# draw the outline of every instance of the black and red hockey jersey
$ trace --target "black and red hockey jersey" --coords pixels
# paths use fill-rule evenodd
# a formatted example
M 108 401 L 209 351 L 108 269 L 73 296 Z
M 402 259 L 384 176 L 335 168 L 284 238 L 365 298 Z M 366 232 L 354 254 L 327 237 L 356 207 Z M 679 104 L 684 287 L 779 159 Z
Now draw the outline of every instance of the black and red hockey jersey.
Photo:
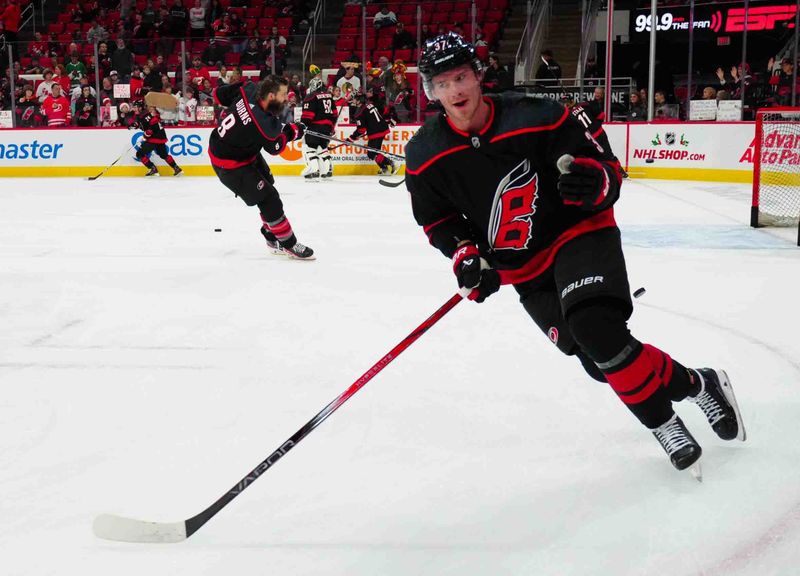
M 262 109 L 257 98 L 258 84 L 251 82 L 219 86 L 214 91 L 214 99 L 216 104 L 227 107 L 220 116 L 217 127 L 211 133 L 209 145 L 209 156 L 213 165 L 221 168 L 232 169 L 250 164 L 263 149 L 274 156 L 280 154 L 288 143 L 296 138 L 299 129 L 293 124 L 283 125 L 277 116 Z
M 316 131 L 320 131 L 327 134 L 331 134 L 338 120 L 338 111 L 331 93 L 318 91 L 306 97 L 303 102 L 301 121 Z
M 359 107 L 354 116 L 354 120 L 357 126 L 357 128 L 351 136 L 352 139 L 356 139 L 365 135 L 369 139 L 382 138 L 389 134 L 390 128 L 380 111 L 374 104 L 369 102 Z
M 134 117 L 133 121 L 130 125 L 141 129 L 144 133 L 144 142 L 155 144 L 165 144 L 167 140 L 166 132 L 161 123 L 161 119 L 159 113 L 153 114 L 146 112 Z
M 584 126 L 561 105 L 550 100 L 533 98 L 514 93 L 485 96 L 491 112 L 487 123 L 478 133 L 470 134 L 455 128 L 444 114 L 432 117 L 416 134 L 406 147 L 406 182 L 415 218 L 433 245 L 450 258 L 461 240 L 473 240 L 489 263 L 498 270 L 503 284 L 513 284 L 532 279 L 550 266 L 559 247 L 578 235 L 615 225 L 612 205 L 618 197 L 622 179 L 618 162 L 592 138 Z M 608 174 L 609 188 L 604 201 L 592 212 L 564 204 L 557 188 L 559 174 L 556 161 L 564 154 L 597 159 Z
M 601 145 L 613 154 L 606 134 L 603 128 L 603 124 L 605 117 L 602 101 L 594 100 L 581 104 L 575 103 L 571 108 L 571 113 L 589 132 Z

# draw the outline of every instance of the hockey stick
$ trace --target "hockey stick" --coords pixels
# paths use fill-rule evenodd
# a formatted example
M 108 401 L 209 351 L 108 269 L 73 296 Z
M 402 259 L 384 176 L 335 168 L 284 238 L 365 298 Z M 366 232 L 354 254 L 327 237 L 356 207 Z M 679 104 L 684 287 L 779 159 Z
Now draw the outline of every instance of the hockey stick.
M 404 183 L 405 181 L 405 177 L 404 177 L 398 181 L 394 182 L 388 180 L 380 179 L 379 180 L 379 184 L 380 184 L 387 187 L 394 188 L 398 187 Z
M 111 540 L 142 543 L 170 543 L 183 541 L 193 534 L 288 452 L 392 361 L 419 338 L 462 300 L 468 291 L 463 290 L 455 294 L 428 318 L 385 355 L 335 399 L 331 402 L 221 497 L 202 512 L 184 521 L 174 522 L 151 522 L 104 514 L 95 518 L 92 529 L 97 537 Z
M 98 174 L 92 177 L 88 177 L 87 180 L 92 181 L 96 180 L 103 175 L 134 148 L 133 143 L 128 149 L 115 160 L 107 167 Z
M 377 149 L 350 141 L 340 139 L 334 136 L 325 135 L 311 130 L 306 130 L 305 133 L 337 142 L 343 145 L 349 145 L 360 148 L 367 151 L 370 151 L 394 158 L 405 162 L 405 157 L 401 155 L 396 154 Z

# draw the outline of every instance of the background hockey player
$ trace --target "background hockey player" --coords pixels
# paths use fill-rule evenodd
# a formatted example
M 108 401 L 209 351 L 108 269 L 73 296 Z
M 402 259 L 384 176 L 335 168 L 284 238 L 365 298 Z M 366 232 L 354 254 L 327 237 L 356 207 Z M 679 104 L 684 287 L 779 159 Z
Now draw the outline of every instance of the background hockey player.
M 306 98 L 304 99 L 301 120 L 310 129 L 321 134 L 332 135 L 338 119 L 338 113 L 332 94 L 326 90 L 320 77 L 316 76 L 310 81 Z M 307 179 L 319 177 L 328 178 L 333 174 L 332 168 L 331 155 L 328 147 L 330 140 L 309 134 L 304 136 L 303 153 L 306 165 L 301 174 Z
M 158 170 L 150 159 L 150 155 L 154 152 L 160 157 L 172 168 L 174 176 L 178 176 L 183 172 L 170 154 L 167 145 L 168 139 L 157 109 L 153 106 L 148 107 L 147 111 L 143 112 L 144 105 L 139 101 L 133 103 L 135 115 L 133 121 L 128 127 L 141 129 L 144 134 L 143 140 L 136 151 L 136 157 L 148 170 L 146 176 L 158 176 Z
M 413 214 L 433 245 L 449 258 L 459 286 L 471 289 L 470 298 L 481 302 L 504 284 L 515 286 L 525 310 L 564 354 L 576 355 L 591 378 L 608 383 L 628 409 L 653 432 L 677 469 L 689 468 L 700 458 L 701 448 L 675 413 L 671 403 L 687 399 L 699 405 L 719 438 L 744 440 L 745 432 L 726 373 L 709 369 L 687 369 L 661 350 L 632 337 L 626 322 L 633 312 L 626 269 L 612 205 L 618 198 L 622 179 L 618 163 L 565 108 L 555 102 L 512 93 L 488 96 L 481 94 L 481 65 L 472 46 L 454 33 L 430 39 L 418 63 L 428 99 L 439 101 L 446 112 L 429 119 L 407 146 L 407 186 L 411 196 Z
M 302 138 L 305 128 L 302 123 L 282 124 L 278 118 L 287 100 L 288 80 L 271 74 L 259 83 L 237 83 L 217 87 L 214 92 L 215 103 L 226 108 L 222 113 L 217 127 L 210 133 L 209 156 L 213 167 L 221 182 L 249 206 L 258 206 L 262 223 L 261 232 L 271 250 L 297 259 L 313 259 L 313 250 L 299 242 L 284 212 L 282 202 L 274 183 L 274 178 L 268 165 L 261 154 L 262 149 L 273 155 L 279 155 L 288 142 Z
M 354 96 L 356 107 L 354 118 L 357 128 L 346 140 L 353 142 L 366 136 L 368 141 L 367 145 L 375 150 L 381 150 L 384 138 L 389 134 L 390 128 L 380 111 L 373 103 L 368 101 L 365 94 L 359 93 Z M 379 166 L 379 174 L 396 174 L 398 167 L 392 160 L 380 152 L 372 151 L 367 151 L 367 156 Z

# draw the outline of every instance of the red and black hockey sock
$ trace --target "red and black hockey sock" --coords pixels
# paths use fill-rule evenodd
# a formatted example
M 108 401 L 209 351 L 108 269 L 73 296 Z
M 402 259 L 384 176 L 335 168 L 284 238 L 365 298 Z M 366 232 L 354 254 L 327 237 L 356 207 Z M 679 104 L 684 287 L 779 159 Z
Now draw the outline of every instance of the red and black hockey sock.
M 682 399 L 687 395 L 689 387 L 688 371 L 662 351 L 648 344 L 644 344 L 633 338 L 627 326 L 627 319 L 630 313 L 626 307 L 618 305 L 612 299 L 587 301 L 569 313 L 567 320 L 572 334 L 584 354 L 593 360 L 619 398 L 642 423 L 649 428 L 656 428 L 670 419 L 673 413 L 671 402 Z
M 375 161 L 379 167 L 384 168 L 388 163 L 388 159 L 381 153 L 377 153 L 375 156 Z
M 142 164 L 149 169 L 153 169 L 154 165 L 147 155 L 139 157 L 139 159 Z
M 171 155 L 167 155 L 165 159 L 166 162 L 169 166 L 173 168 L 173 169 L 177 167 L 177 165 L 174 159 Z
M 285 215 L 282 216 L 278 219 L 269 222 L 263 214 L 261 215 L 263 227 L 273 234 L 283 247 L 291 248 L 297 241 L 293 231 L 291 225 Z

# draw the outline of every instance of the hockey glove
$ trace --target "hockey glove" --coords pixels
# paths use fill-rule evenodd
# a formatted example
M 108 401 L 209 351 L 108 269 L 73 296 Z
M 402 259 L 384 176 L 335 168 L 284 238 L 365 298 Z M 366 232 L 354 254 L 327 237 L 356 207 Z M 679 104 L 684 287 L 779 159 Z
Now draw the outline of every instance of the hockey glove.
M 291 123 L 284 125 L 282 132 L 286 135 L 287 141 L 291 141 L 301 139 L 305 131 L 305 125 L 301 123 Z
M 459 288 L 471 289 L 468 298 L 481 303 L 489 296 L 499 290 L 500 284 L 500 277 L 496 270 L 483 266 L 478 249 L 474 244 L 465 244 L 457 249 L 453 257 L 453 269 L 456 276 Z
M 556 163 L 561 174 L 558 183 L 558 189 L 565 205 L 575 205 L 584 210 L 593 210 L 598 208 L 606 198 L 609 193 L 611 185 L 608 172 L 602 164 L 596 160 L 589 158 L 574 158 L 569 155 L 563 155 Z

